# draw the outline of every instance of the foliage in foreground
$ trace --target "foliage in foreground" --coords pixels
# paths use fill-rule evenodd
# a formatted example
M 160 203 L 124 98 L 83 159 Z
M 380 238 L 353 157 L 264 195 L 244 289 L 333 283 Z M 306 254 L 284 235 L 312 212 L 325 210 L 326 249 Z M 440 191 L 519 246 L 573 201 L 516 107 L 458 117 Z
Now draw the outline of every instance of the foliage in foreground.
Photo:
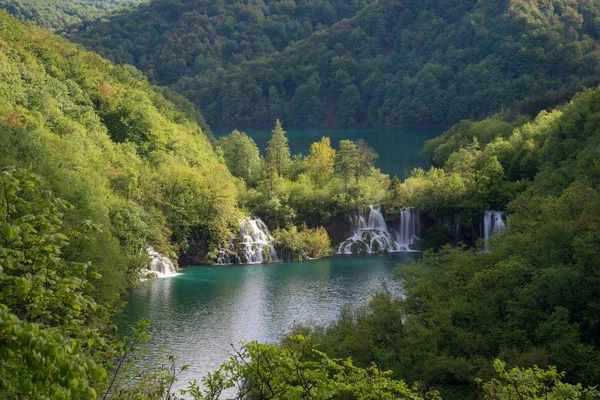
M 89 263 L 68 262 L 62 258 L 64 253 L 84 238 L 85 231 L 80 229 L 64 231 L 63 212 L 70 206 L 41 188 L 39 179 L 25 170 L 7 169 L 0 172 L 0 258 L 0 398 L 43 398 L 51 394 L 56 398 L 95 398 L 95 388 L 106 380 L 106 371 L 96 363 L 107 351 L 102 327 L 106 324 L 106 312 L 90 297 L 91 281 L 99 277 Z
M 141 354 L 139 346 L 148 340 L 144 331 L 147 321 L 141 321 L 131 340 L 116 340 L 107 310 L 92 298 L 92 282 L 100 278 L 91 264 L 65 260 L 64 255 L 80 249 L 83 242 L 90 239 L 88 231 L 99 228 L 89 221 L 79 228 L 67 228 L 64 220 L 73 207 L 56 197 L 43 186 L 39 177 L 24 169 L 8 168 L 0 171 L 0 299 L 0 398 L 5 399 L 93 399 L 97 397 L 116 399 L 164 398 L 182 368 L 175 368 L 175 359 L 159 360 L 152 364 L 141 367 L 134 362 Z
M 313 340 L 298 333 L 286 338 L 284 346 L 253 342 L 244 344 L 235 354 L 216 371 L 203 378 L 200 386 L 195 380 L 181 393 L 188 394 L 198 400 L 217 400 L 234 390 L 236 399 L 313 399 L 318 400 L 349 399 L 372 400 L 379 399 L 442 400 L 436 390 L 424 391 L 418 383 L 410 387 L 405 383 L 391 378 L 391 371 L 383 372 L 374 365 L 363 368 L 355 366 L 350 358 L 334 360 L 318 350 Z M 544 370 L 536 366 L 532 368 L 513 368 L 507 371 L 505 362 L 494 360 L 494 366 L 497 376 L 486 382 L 478 379 L 487 400 L 590 400 L 599 398 L 600 392 L 592 388 L 584 388 L 579 384 L 573 385 L 562 382 L 565 374 L 558 372 L 554 366 Z
M 482 385 L 487 400 L 509 400 L 518 399 L 547 400 L 598 399 L 600 394 L 595 388 L 583 388 L 581 384 L 572 385 L 561 381 L 565 376 L 565 372 L 558 372 L 556 367 L 551 366 L 548 370 L 544 370 L 536 366 L 532 368 L 514 368 L 507 371 L 505 363 L 499 360 L 495 360 L 493 365 L 499 378 L 494 378 Z
M 252 342 L 245 345 L 215 372 L 208 375 L 202 381 L 202 387 L 194 381 L 185 392 L 197 399 L 219 399 L 225 390 L 234 388 L 237 392 L 235 399 L 255 398 L 260 399 L 342 399 L 346 398 L 369 399 L 406 399 L 417 400 L 421 399 L 436 400 L 440 399 L 436 392 L 420 393 L 418 386 L 410 387 L 403 382 L 390 379 L 390 373 L 381 371 L 374 366 L 363 369 L 353 365 L 351 359 L 331 359 L 327 355 L 316 350 L 311 340 L 300 335 L 289 337 L 290 347 L 282 347 L 277 345 Z

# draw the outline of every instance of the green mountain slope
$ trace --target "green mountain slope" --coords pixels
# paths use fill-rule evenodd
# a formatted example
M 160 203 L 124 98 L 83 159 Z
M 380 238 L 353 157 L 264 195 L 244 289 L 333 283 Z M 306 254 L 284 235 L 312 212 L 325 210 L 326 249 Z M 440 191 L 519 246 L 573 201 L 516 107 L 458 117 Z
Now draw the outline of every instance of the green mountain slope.
M 102 231 L 94 235 L 95 241 L 80 248 L 72 257 L 78 260 L 93 261 L 106 279 L 100 281 L 106 288 L 106 297 L 117 293 L 124 287 L 126 279 L 134 279 L 145 258 L 145 248 L 148 244 L 173 257 L 186 252 L 192 235 L 203 244 L 202 250 L 191 257 L 198 261 L 209 258 L 217 246 L 227 242 L 231 227 L 237 230 L 236 186 L 225 165 L 218 161 L 210 141 L 194 120 L 198 115 L 186 115 L 149 84 L 140 72 L 129 66 L 117 67 L 103 59 L 41 29 L 23 25 L 3 11 L 0 15 L 0 157 L 0 166 L 31 167 L 57 196 L 71 203 L 75 208 L 67 215 L 70 226 L 75 226 L 90 220 L 102 225 Z
M 294 1 L 254 0 L 239 2 L 226 2 L 214 0 L 161 0 L 142 5 L 134 11 L 102 21 L 91 22 L 85 29 L 72 37 L 111 60 L 135 65 L 156 82 L 165 85 L 173 84 L 184 77 L 194 77 L 208 70 L 215 71 L 282 50 L 290 43 L 308 37 L 314 32 L 327 28 L 343 18 L 352 16 L 372 0 L 355 0 L 350 2 L 338 0 Z
M 196 13 L 182 13 L 173 5 L 186 3 L 158 2 L 103 24 L 91 25 L 77 40 L 120 61 L 137 65 L 157 82 L 170 85 L 200 107 L 210 124 L 265 124 L 278 116 L 289 124 L 302 125 L 367 123 L 377 125 L 424 124 L 451 124 L 465 118 L 480 118 L 527 97 L 568 86 L 580 87 L 597 78 L 600 53 L 598 49 L 599 11 L 596 1 L 451 1 L 379 0 L 365 8 L 355 16 L 282 49 L 285 44 L 253 39 L 248 30 L 254 24 L 241 21 L 241 10 L 252 10 L 238 5 L 240 17 L 214 12 L 224 23 L 213 25 L 208 18 L 193 18 Z M 254 10 L 243 18 L 264 19 L 267 28 L 268 15 Z M 258 60 L 245 62 L 262 55 L 268 55 Z M 157 48 L 156 43 L 168 44 Z
M 82 21 L 96 19 L 132 4 L 139 2 L 141 0 L 0 0 L 0 8 L 4 8 L 21 21 L 32 21 L 39 25 L 52 30 L 59 30 L 64 29 L 70 26 L 79 25 Z

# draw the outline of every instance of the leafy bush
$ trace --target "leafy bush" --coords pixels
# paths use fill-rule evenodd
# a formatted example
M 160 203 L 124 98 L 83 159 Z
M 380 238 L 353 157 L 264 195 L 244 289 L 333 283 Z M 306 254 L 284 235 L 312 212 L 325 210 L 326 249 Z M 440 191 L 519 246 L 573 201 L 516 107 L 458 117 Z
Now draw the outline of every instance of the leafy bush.
M 283 261 L 300 261 L 309 259 L 313 259 L 325 257 L 331 254 L 331 244 L 329 236 L 326 230 L 322 227 L 311 229 L 304 227 L 299 231 L 295 225 L 288 229 L 278 229 L 274 232 L 275 246 Z

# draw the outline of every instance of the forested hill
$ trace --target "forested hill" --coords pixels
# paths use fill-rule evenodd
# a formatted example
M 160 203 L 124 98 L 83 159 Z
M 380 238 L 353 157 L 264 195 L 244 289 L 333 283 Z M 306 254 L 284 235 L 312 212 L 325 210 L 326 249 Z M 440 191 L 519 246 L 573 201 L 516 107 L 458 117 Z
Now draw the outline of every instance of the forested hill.
M 282 50 L 292 42 L 308 37 L 314 32 L 327 28 L 343 18 L 351 17 L 372 0 L 314 0 L 308 1 L 268 0 L 225 1 L 219 0 L 154 0 L 131 12 L 102 21 L 93 22 L 73 38 L 102 55 L 116 62 L 134 64 L 156 82 L 165 85 L 170 85 L 190 77 L 194 79 L 199 74 L 234 67 L 245 61 L 254 59 Z
M 313 11 L 300 14 L 304 3 L 276 2 L 224 5 L 207 1 L 168 0 L 157 1 L 109 21 L 92 24 L 76 39 L 119 62 L 134 63 L 156 82 L 172 86 L 202 109 L 209 124 L 269 124 L 276 116 L 294 125 L 318 125 L 323 123 L 389 125 L 414 124 L 451 124 L 465 118 L 480 118 L 527 97 L 570 86 L 578 87 L 588 78 L 597 76 L 600 56 L 597 40 L 600 30 L 600 16 L 597 4 L 589 0 L 495 1 L 402 1 L 380 0 L 367 6 L 355 16 L 282 49 L 286 44 L 311 32 L 305 26 L 319 27 L 334 21 L 338 18 L 350 15 L 355 9 L 340 13 L 340 5 L 320 3 L 331 13 L 316 13 L 322 20 L 316 20 Z
M 32 21 L 39 25 L 52 30 L 59 30 L 69 27 L 73 28 L 85 20 L 90 20 L 102 17 L 111 12 L 124 8 L 142 0 L 0 0 L 0 8 L 6 9 L 14 16 L 23 21 Z
M 96 288 L 99 298 L 112 298 L 125 288 L 128 279 L 137 280 L 140 267 L 147 261 L 146 246 L 150 245 L 175 259 L 176 252 L 186 253 L 192 234 L 203 239 L 205 253 L 199 256 L 209 257 L 211 250 L 228 241 L 230 225 L 239 230 L 236 202 L 237 188 L 225 165 L 218 161 L 210 141 L 196 122 L 198 115 L 183 112 L 148 83 L 142 73 L 129 66 L 115 66 L 105 60 L 39 28 L 23 25 L 4 11 L 0 12 L 0 169 L 10 166 L 29 168 L 41 177 L 45 189 L 73 205 L 74 209 L 68 212 L 65 230 L 82 225 L 90 228 L 90 220 L 102 227 L 100 231 L 90 231 L 93 242 L 83 242 L 64 256 L 73 261 L 92 261 L 103 276 Z

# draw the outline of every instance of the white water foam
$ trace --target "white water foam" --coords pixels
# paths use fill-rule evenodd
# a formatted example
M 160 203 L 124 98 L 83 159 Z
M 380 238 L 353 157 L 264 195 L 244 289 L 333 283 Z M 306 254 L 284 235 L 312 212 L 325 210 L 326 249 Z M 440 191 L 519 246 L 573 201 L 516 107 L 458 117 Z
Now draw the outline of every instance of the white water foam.
M 164 256 L 159 253 L 152 247 L 148 246 L 146 250 L 149 258 L 149 263 L 146 268 L 141 270 L 142 277 L 152 274 L 159 278 L 165 278 L 174 276 L 178 275 L 177 269 L 172 261 L 168 258 Z
M 228 264 L 259 264 L 265 262 L 278 262 L 279 260 L 273 244 L 274 240 L 266 224 L 258 218 L 254 219 L 247 217 L 240 221 L 240 233 L 238 238 L 234 239 L 227 249 L 222 249 L 217 259 L 217 264 L 223 265 Z
M 499 211 L 490 210 L 485 212 L 484 217 L 483 232 L 485 251 L 488 251 L 488 243 L 491 235 L 497 233 L 504 231 L 506 229 L 506 225 L 505 221 L 506 217 L 506 213 Z
M 418 209 L 408 208 L 401 211 L 400 226 L 399 232 L 389 230 L 381 212 L 379 207 L 371 206 L 366 216 L 358 212 L 352 219 L 353 231 L 353 235 L 341 243 L 338 249 L 338 254 L 356 254 L 365 253 L 369 254 L 387 252 L 414 251 L 411 247 L 419 240 L 420 230 L 420 221 Z

